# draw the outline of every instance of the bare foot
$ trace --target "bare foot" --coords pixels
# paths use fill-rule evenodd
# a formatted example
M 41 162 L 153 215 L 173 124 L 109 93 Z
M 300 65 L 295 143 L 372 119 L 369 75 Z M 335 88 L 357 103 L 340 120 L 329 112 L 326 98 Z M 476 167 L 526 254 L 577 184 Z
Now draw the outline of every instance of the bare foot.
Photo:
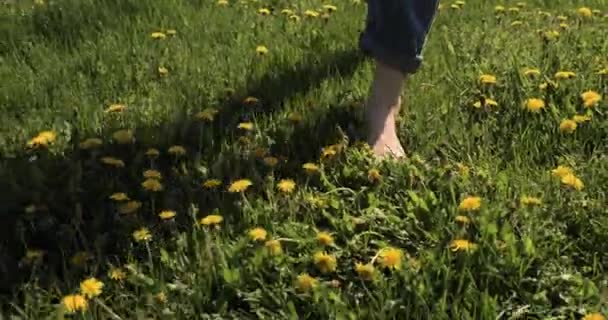
M 400 158 L 405 156 L 405 151 L 397 136 L 395 123 L 396 111 L 398 111 L 398 107 L 390 108 L 395 112 L 391 112 L 387 115 L 370 108 L 370 112 L 367 113 L 369 128 L 368 143 L 375 154 L 381 158 L 390 157 Z
M 400 72 L 378 62 L 377 61 L 373 84 L 366 107 L 366 119 L 369 131 L 368 136 L 368 142 L 374 153 L 381 158 L 392 156 L 398 158 L 405 156 L 405 152 L 397 136 L 395 119 L 400 109 L 401 103 L 400 95 L 405 79 L 404 75 Z

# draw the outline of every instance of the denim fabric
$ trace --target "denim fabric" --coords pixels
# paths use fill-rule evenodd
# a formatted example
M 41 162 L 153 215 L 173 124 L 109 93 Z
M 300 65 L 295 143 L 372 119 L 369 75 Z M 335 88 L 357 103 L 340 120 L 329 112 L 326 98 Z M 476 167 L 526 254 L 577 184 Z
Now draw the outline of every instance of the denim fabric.
M 367 0 L 368 8 L 366 27 L 361 35 L 359 43 L 360 47 L 364 53 L 387 65 L 400 70 L 404 73 L 416 73 L 422 61 L 422 52 L 430 28 L 436 12 L 439 0 Z

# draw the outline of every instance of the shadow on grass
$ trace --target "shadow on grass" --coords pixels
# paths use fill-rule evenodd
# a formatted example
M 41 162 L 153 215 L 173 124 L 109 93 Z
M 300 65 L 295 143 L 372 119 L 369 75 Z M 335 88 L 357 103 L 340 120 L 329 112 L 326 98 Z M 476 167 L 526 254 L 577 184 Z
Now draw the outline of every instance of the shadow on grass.
M 203 176 L 196 169 L 198 163 L 219 163 L 221 179 L 236 178 L 238 173 L 250 173 L 255 163 L 242 163 L 239 159 L 221 154 L 224 147 L 236 143 L 235 128 L 240 121 L 254 117 L 263 119 L 282 109 L 286 100 L 295 95 L 307 92 L 329 77 L 350 77 L 359 66 L 364 57 L 354 49 L 321 54 L 322 63 L 287 65 L 277 68 L 277 72 L 249 81 L 249 87 L 238 89 L 223 102 L 212 128 L 206 128 L 202 140 L 205 149 L 190 163 L 165 154 L 153 161 L 144 156 L 141 146 L 103 146 L 103 152 L 78 150 L 78 142 L 82 139 L 77 132 L 72 136 L 73 150 L 67 150 L 64 156 L 53 156 L 43 151 L 36 154 L 24 154 L 12 159 L 0 159 L 0 179 L 3 185 L 0 195 L 0 217 L 2 217 L 0 247 L 3 257 L 0 267 L 0 301 L 8 301 L 22 284 L 34 278 L 44 287 L 68 275 L 82 276 L 97 273 L 110 261 L 118 262 L 130 248 L 132 231 L 150 221 L 160 221 L 155 213 L 167 207 L 185 213 L 192 202 L 203 208 L 222 206 L 214 203 L 222 191 L 204 194 L 199 180 L 192 176 Z M 321 110 L 311 119 L 306 119 L 289 132 L 276 132 L 274 138 L 277 142 L 274 152 L 302 161 L 318 158 L 320 148 L 338 135 L 338 126 L 347 129 L 357 125 L 350 103 L 345 107 L 332 107 L 327 111 Z M 183 114 L 178 120 L 162 127 L 138 129 L 137 133 L 149 131 L 163 132 L 167 130 L 179 133 L 169 140 L 164 134 L 152 144 L 162 150 L 173 144 L 183 145 L 189 150 L 197 150 L 201 140 L 199 124 L 192 120 L 192 115 Z M 117 206 L 108 199 L 109 193 L 123 191 L 142 202 L 141 212 L 155 212 L 147 218 L 117 214 Z M 161 195 L 153 197 L 141 190 L 142 171 L 152 166 L 163 173 L 163 184 L 167 185 Z M 190 228 L 193 219 L 184 214 L 173 224 L 160 224 L 156 231 L 161 234 L 179 228 Z M 125 169 L 110 169 L 99 163 L 99 157 L 110 154 L 118 156 L 128 162 Z M 90 259 L 83 267 L 63 268 L 77 252 L 84 252 L 81 258 Z M 247 95 L 257 97 L 263 102 L 259 108 L 245 107 L 242 102 Z M 40 248 L 46 253 L 42 256 L 26 258 L 26 251 Z M 228 206 L 220 208 L 226 212 L 236 208 Z
M 52 3 L 36 6 L 31 15 L 23 15 L 19 18 L 12 19 L 11 23 L 2 25 L 4 28 L 0 29 L 0 37 L 5 40 L 0 44 L 0 52 L 16 54 L 21 54 L 28 51 L 32 43 L 46 43 L 54 45 L 54 47 L 68 51 L 76 49 L 85 39 L 90 40 L 108 32 L 108 28 L 115 28 L 125 23 L 138 14 L 145 11 L 145 3 L 128 0 L 111 0 L 93 1 L 71 0 L 61 0 Z M 10 4 L 18 7 L 27 12 L 33 1 L 24 1 L 23 4 Z M 122 18 L 117 22 L 117 16 Z

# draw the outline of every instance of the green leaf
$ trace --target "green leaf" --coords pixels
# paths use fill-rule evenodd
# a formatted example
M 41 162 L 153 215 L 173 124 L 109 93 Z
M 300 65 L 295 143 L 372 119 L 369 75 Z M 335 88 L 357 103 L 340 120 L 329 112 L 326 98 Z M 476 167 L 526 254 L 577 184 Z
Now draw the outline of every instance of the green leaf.
M 430 210 L 429 209 L 426 203 L 423 199 L 418 196 L 416 192 L 412 190 L 408 190 L 407 192 L 410 197 L 416 206 L 417 207 L 422 209 L 428 212 Z

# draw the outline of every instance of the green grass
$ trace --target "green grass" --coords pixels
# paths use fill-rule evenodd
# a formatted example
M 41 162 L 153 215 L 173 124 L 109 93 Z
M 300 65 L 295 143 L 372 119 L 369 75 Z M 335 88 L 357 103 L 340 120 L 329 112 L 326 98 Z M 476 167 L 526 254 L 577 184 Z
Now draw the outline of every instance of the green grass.
M 580 319 L 586 314 L 608 312 L 608 157 L 607 76 L 597 73 L 608 66 L 608 6 L 603 0 L 585 1 L 584 5 L 599 10 L 590 19 L 577 16 L 580 1 L 530 1 L 517 12 L 507 10 L 518 2 L 470 0 L 460 9 L 450 8 L 454 1 L 443 2 L 426 48 L 424 67 L 408 81 L 399 131 L 411 157 L 398 163 L 376 161 L 359 141 L 364 138 L 361 112 L 371 79 L 372 64 L 357 50 L 358 33 L 364 27 L 365 4 L 352 1 L 333 3 L 339 9 L 326 17 L 306 18 L 303 11 L 322 8 L 322 1 L 232 1 L 225 7 L 212 1 L 58 0 L 35 5 L 27 1 L 6 1 L 1 4 L 0 125 L 0 214 L 3 218 L 0 268 L 1 314 L 18 319 L 63 318 L 62 297 L 78 292 L 80 281 L 93 276 L 104 283 L 102 295 L 89 299 L 87 311 L 73 317 L 88 319 L 411 319 L 488 319 L 505 318 Z M 264 242 L 251 241 L 248 231 L 260 226 L 281 243 L 282 253 L 272 256 Z M 568 166 L 585 185 L 580 191 L 565 185 L 551 172 L 559 165 Z M 142 173 L 149 168 L 161 171 L 163 190 L 153 194 L 142 189 Z M 389 246 L 403 253 L 399 270 L 383 269 L 377 255 Z M 108 197 L 118 191 L 143 204 L 136 213 L 120 214 L 120 204 Z M 56 132 L 56 140 L 47 147 L 28 149 L 28 141 L 46 129 Z M 336 270 L 323 274 L 313 260 L 319 250 L 336 257 Z M 571 134 L 560 132 L 560 122 L 577 114 L 591 117 Z M 576 78 L 558 81 L 557 89 L 538 88 L 561 70 L 576 72 Z M 375 280 L 366 282 L 358 275 L 354 264 L 375 262 Z M 297 291 L 296 278 L 303 273 L 316 277 L 318 286 L 307 292 Z M 594 108 L 584 108 L 580 95 L 590 89 L 605 96 Z M 536 115 L 522 108 L 527 98 L 543 98 L 547 107 Z M 470 212 L 459 210 L 459 203 L 468 196 L 481 197 L 481 208 Z M 118 145 L 111 135 L 118 129 L 131 129 L 136 141 Z M 227 192 L 232 181 L 249 178 L 253 185 L 243 194 Z M 450 242 L 463 238 L 477 245 L 473 251 L 451 251 Z M 78 143 L 93 136 L 103 139 L 102 147 L 82 151 Z M 211 213 L 223 216 L 219 229 L 201 225 L 200 220 Z M 135 242 L 132 233 L 144 226 L 151 231 L 151 242 Z M 318 231 L 331 232 L 335 243 L 324 248 L 315 240 Z M 113 168 L 99 162 L 104 155 L 123 159 L 125 168 Z M 198 121 L 195 115 L 209 107 L 219 111 L 213 121 Z M 294 179 L 296 190 L 288 194 L 277 190 L 280 179 Z M 474 108 L 482 97 L 496 99 L 498 107 Z M 495 74 L 497 85 L 479 85 L 481 74 Z M 116 102 L 128 106 L 122 113 L 105 113 L 105 109 Z M 176 30 L 176 34 L 159 40 L 151 39 L 152 32 Z M 291 7 L 302 19 L 296 23 L 279 11 Z M 301 168 L 305 162 L 317 163 L 320 171 L 309 175 Z M 123 281 L 112 280 L 108 273 L 118 267 L 126 273 Z M 213 190 L 201 187 L 207 179 L 219 179 L 222 184 Z M 541 205 L 522 205 L 523 195 L 542 199 Z M 174 210 L 177 217 L 164 221 L 157 216 L 161 210 Z M 184 157 L 167 153 L 173 144 L 185 147 Z M 546 41 L 542 33 L 558 29 L 559 38 Z M 252 132 L 236 128 L 244 120 L 255 124 Z M 539 68 L 541 76 L 523 76 L 525 68 Z M 154 160 L 144 154 L 152 146 L 161 152 Z M 269 48 L 266 56 L 255 53 L 259 44 Z M 270 16 L 259 15 L 259 8 L 274 9 Z M 242 103 L 249 96 L 260 99 L 255 105 Z M 560 27 L 559 15 L 565 16 L 568 28 Z M 502 14 L 494 12 L 499 3 L 508 9 Z M 336 155 L 322 157 L 329 145 Z

